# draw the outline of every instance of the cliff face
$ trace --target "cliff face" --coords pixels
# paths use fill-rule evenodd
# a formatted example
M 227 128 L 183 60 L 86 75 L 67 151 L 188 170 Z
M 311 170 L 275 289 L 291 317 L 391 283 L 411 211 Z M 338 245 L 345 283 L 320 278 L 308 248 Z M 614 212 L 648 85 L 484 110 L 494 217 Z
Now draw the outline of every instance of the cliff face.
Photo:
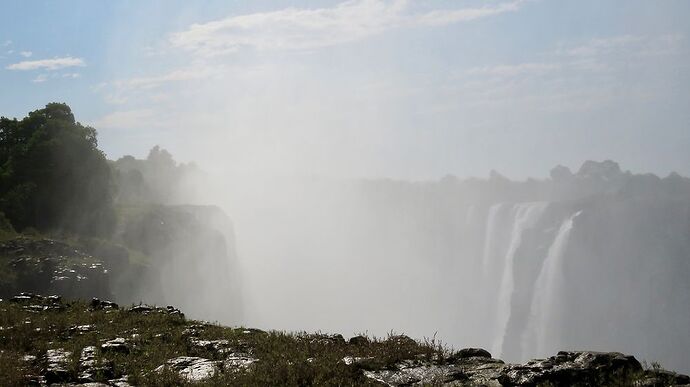
M 215 207 L 189 206 L 149 206 L 126 212 L 121 221 L 120 231 L 111 241 L 83 238 L 67 243 L 52 239 L 19 237 L 0 243 L 0 298 L 23 292 L 30 292 L 59 295 L 69 299 L 89 299 L 93 297 L 112 299 L 124 304 L 149 302 L 161 305 L 174 304 L 186 307 L 190 315 L 200 318 L 238 324 L 242 321 L 239 278 L 231 223 L 222 211 Z
M 433 332 L 450 345 L 484 347 L 507 361 L 523 362 L 534 357 L 546 357 L 560 350 L 584 349 L 625 352 L 689 373 L 683 354 L 690 345 L 690 196 L 690 180 L 674 174 L 663 178 L 624 172 L 613 162 L 587 162 L 576 172 L 557 167 L 548 179 L 513 182 L 495 172 L 489 180 L 446 178 L 436 182 L 406 182 L 386 180 L 306 181 L 284 190 L 257 199 L 258 208 L 233 208 L 243 253 L 257 264 L 246 264 L 251 279 L 249 296 L 257 301 L 248 304 L 247 319 L 254 325 L 287 329 L 324 329 L 355 333 L 365 331 L 383 334 L 392 328 L 418 338 Z
M 211 206 L 154 206 L 129 217 L 123 224 L 122 232 L 118 237 L 124 245 L 148 256 L 147 269 L 138 276 L 136 281 L 128 281 L 122 291 L 133 291 L 128 297 L 158 304 L 173 304 L 182 306 L 191 316 L 228 323 L 240 324 L 242 320 L 241 307 L 241 290 L 231 222 L 219 208 Z M 124 280 L 129 280 L 128 275 L 124 275 Z

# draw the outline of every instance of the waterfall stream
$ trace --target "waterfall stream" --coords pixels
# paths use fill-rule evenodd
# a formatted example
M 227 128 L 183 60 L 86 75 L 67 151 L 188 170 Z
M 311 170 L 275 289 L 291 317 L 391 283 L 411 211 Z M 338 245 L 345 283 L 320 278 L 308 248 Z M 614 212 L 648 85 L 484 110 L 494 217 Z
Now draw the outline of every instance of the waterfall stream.
M 509 243 L 503 259 L 501 278 L 498 294 L 496 308 L 492 353 L 500 357 L 503 350 L 503 345 L 511 313 L 511 300 L 514 289 L 514 271 L 515 255 L 522 241 L 522 237 L 525 230 L 534 227 L 549 203 L 541 202 L 515 204 L 513 208 L 514 215 L 512 221 Z
M 522 338 L 522 347 L 523 355 L 527 354 L 540 356 L 544 356 L 555 350 L 558 343 L 553 342 L 559 337 L 558 326 L 558 319 L 561 313 L 558 307 L 562 296 L 562 285 L 564 277 L 563 268 L 563 256 L 573 226 L 574 220 L 582 211 L 578 211 L 563 222 L 548 252 L 536 281 L 530 308 L 528 322 Z

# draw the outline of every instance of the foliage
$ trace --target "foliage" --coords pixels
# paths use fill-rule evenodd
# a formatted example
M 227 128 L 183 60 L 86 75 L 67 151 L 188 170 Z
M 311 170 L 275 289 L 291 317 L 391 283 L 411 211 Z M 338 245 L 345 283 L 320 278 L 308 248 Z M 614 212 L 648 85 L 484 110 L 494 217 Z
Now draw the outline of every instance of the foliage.
M 68 105 L 60 103 L 50 103 L 44 108 L 31 112 L 23 120 L 0 118 L 0 209 L 17 230 L 32 227 L 43 231 L 61 229 L 71 232 L 98 235 L 108 234 L 114 225 L 114 214 L 112 206 L 112 191 L 111 172 L 104 155 L 97 147 L 96 129 L 77 123 Z

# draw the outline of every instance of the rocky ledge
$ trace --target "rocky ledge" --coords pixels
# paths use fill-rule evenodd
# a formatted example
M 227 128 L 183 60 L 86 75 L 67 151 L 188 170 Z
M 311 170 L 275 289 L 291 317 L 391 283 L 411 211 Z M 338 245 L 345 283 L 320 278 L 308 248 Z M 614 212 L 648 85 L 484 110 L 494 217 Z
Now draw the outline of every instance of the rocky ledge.
M 112 302 L 95 299 L 90 302 L 66 302 L 58 296 L 46 297 L 25 293 L 0 302 L 0 386 L 45 385 L 125 386 L 144 385 L 377 385 L 398 386 L 421 385 L 474 386 L 690 386 L 690 378 L 658 367 L 644 368 L 634 357 L 622 354 L 581 351 L 560 352 L 550 358 L 533 360 L 525 364 L 507 364 L 482 349 L 468 348 L 457 351 L 448 350 L 432 340 L 420 343 L 404 335 L 390 335 L 385 338 L 354 337 L 346 341 L 341 335 L 272 332 L 243 328 L 231 328 L 189 320 L 176 308 L 139 305 L 123 308 Z
M 0 243 L 0 297 L 9 297 L 21 291 L 62 295 L 66 298 L 75 298 L 96 297 L 107 298 L 112 297 L 109 286 L 110 282 L 109 271 L 102 260 L 84 252 L 66 243 L 51 239 L 19 237 L 14 239 Z

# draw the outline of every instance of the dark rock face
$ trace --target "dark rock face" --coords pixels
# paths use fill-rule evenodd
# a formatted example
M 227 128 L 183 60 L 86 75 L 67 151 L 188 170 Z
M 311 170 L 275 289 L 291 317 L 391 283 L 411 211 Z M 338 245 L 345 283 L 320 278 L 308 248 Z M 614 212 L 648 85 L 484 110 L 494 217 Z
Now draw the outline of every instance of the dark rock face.
M 105 352 L 108 351 L 123 353 L 129 353 L 130 349 L 130 345 L 125 338 L 117 338 L 110 340 L 106 341 L 105 343 L 101 345 L 101 350 Z
M 486 350 L 471 348 L 457 352 L 447 364 L 442 364 L 425 361 L 404 361 L 398 364 L 392 369 L 373 371 L 364 371 L 366 377 L 389 386 L 425 385 L 464 386 L 518 386 L 525 387 L 548 386 L 558 387 L 575 386 L 666 386 L 688 384 L 690 377 L 663 370 L 644 370 L 640 364 L 634 357 L 615 352 L 606 353 L 585 351 L 569 352 L 561 352 L 547 359 L 536 359 L 524 364 L 505 364 L 500 360 L 489 358 Z
M 107 298 L 112 298 L 109 286 L 109 273 L 101 260 L 95 257 L 82 252 L 67 244 L 49 239 L 39 239 L 17 238 L 0 244 L 0 259 L 10 273 L 13 280 L 0 283 L 0 297 L 6 297 L 19 292 L 28 292 L 46 294 L 58 294 L 69 299 L 98 297 Z
M 90 306 L 92 310 L 99 310 L 118 309 L 118 304 L 115 303 L 110 301 L 105 300 L 101 300 L 98 298 L 93 298 L 91 302 Z
M 50 296 L 46 297 L 30 293 L 20 293 L 19 295 L 12 297 L 9 301 L 14 303 L 23 304 L 23 309 L 37 313 L 44 311 L 58 311 L 66 309 L 62 302 L 62 298 L 59 296 Z
M 241 305 L 239 276 L 236 270 L 236 259 L 231 221 L 219 208 L 210 206 L 155 206 L 130 218 L 123 224 L 122 243 L 132 249 L 144 253 L 150 260 L 149 269 L 132 273 L 128 277 L 133 279 L 128 286 L 133 294 L 128 297 L 133 303 L 143 299 L 158 304 L 173 304 L 183 308 L 187 314 L 201 318 L 241 324 Z M 191 293 L 187 289 L 196 290 Z
M 502 371 L 498 381 L 505 386 L 534 386 L 548 382 L 555 386 L 592 385 L 605 385 L 622 380 L 631 379 L 643 371 L 639 362 L 632 356 L 626 356 L 620 353 L 584 352 L 560 352 L 556 355 L 544 360 L 533 360 L 524 365 L 508 365 Z
M 456 359 L 460 359 L 473 357 L 492 358 L 491 354 L 487 351 L 483 349 L 479 348 L 465 348 L 452 355 L 451 358 Z

